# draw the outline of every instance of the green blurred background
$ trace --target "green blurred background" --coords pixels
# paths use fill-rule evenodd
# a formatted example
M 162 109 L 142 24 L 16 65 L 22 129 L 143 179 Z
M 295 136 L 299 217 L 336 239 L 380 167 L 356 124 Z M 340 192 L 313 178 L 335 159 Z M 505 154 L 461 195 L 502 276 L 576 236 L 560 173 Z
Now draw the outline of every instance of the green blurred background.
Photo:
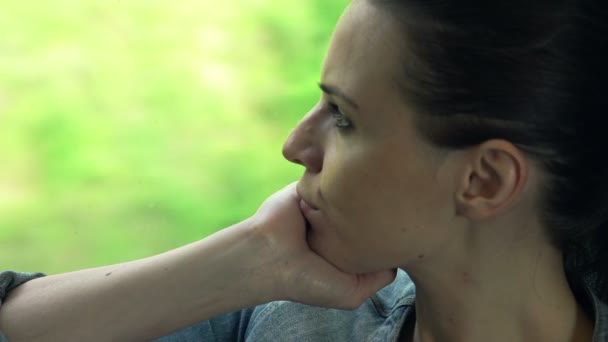
M 268 0 L 85 0 L 54 0 L 20 1 L 0 0 L 0 268 L 53 273 L 131 260 L 168 250 L 201 238 L 253 214 L 264 198 L 299 177 L 302 169 L 283 160 L 280 147 L 290 130 L 317 100 L 320 68 L 333 27 L 347 0 L 310 0 L 301 2 Z

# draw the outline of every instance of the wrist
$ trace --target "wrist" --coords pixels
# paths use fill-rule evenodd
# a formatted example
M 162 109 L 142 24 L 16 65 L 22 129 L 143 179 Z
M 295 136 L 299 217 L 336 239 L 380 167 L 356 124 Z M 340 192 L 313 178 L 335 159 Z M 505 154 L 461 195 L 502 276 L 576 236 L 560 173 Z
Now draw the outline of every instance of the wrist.
M 238 224 L 235 228 L 239 230 L 239 237 L 235 247 L 239 251 L 235 254 L 239 255 L 235 269 L 241 276 L 237 281 L 238 288 L 254 302 L 251 306 L 265 303 L 273 301 L 285 299 L 280 287 L 281 281 L 280 274 L 278 265 L 281 261 L 277 258 L 276 248 L 272 246 L 276 243 L 263 229 L 263 224 L 254 218 L 250 218 Z
M 197 273 L 199 282 L 195 286 L 206 289 L 212 289 L 212 294 L 203 292 L 199 293 L 204 300 L 211 298 L 222 298 L 223 311 L 227 312 L 258 305 L 280 299 L 280 295 L 278 291 L 276 272 L 273 271 L 275 263 L 269 247 L 269 240 L 254 218 L 250 218 L 222 230 L 194 244 L 193 265 L 198 269 Z

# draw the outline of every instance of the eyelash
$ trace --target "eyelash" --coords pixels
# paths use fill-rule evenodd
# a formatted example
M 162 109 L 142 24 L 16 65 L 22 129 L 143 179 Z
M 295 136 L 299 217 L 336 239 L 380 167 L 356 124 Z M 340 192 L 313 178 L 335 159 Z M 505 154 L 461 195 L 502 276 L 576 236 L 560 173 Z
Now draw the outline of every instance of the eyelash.
M 335 122 L 335 126 L 340 129 L 345 130 L 351 128 L 352 128 L 352 123 L 342 112 L 337 104 L 330 102 L 328 102 L 329 111 L 333 118 Z

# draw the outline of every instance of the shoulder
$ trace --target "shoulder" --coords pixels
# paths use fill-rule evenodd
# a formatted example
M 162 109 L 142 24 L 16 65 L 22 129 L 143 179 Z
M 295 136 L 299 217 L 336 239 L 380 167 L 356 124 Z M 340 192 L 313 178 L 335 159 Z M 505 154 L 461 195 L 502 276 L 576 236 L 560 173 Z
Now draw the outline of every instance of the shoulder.
M 210 319 L 157 340 L 162 342 L 183 341 L 296 341 L 380 341 L 395 340 L 414 300 L 415 290 L 412 282 L 405 272 L 399 271 L 394 282 L 374 295 L 357 309 L 352 311 L 315 307 L 288 301 L 277 301 Z
M 416 293 L 415 285 L 407 274 L 407 273 L 400 269 L 399 268 L 395 281 L 391 284 L 378 292 L 370 298 L 379 313 L 384 316 L 387 316 L 400 307 L 413 305 Z
M 394 282 L 374 295 L 356 310 L 343 310 L 315 307 L 293 302 L 283 301 L 273 302 L 259 307 L 254 310 L 247 332 L 247 338 L 252 341 L 275 340 L 281 336 L 288 336 L 303 341 L 320 341 L 353 340 L 357 337 L 374 335 L 380 327 L 386 326 L 387 319 L 392 316 L 392 322 L 401 320 L 405 308 L 412 305 L 415 297 L 415 289 L 412 282 L 405 272 L 399 271 Z
M 367 316 L 380 316 L 385 317 L 391 314 L 395 310 L 400 307 L 412 305 L 415 299 L 415 286 L 407 274 L 403 271 L 399 270 L 395 279 L 392 283 L 375 294 L 360 307 L 355 310 L 341 310 L 315 307 L 293 302 L 285 301 L 273 302 L 257 307 L 253 315 L 252 320 L 258 320 L 262 321 L 271 317 L 275 321 L 278 317 L 285 318 L 288 322 L 294 317 L 299 320 L 306 319 L 315 319 L 319 317 L 326 317 L 350 319 L 354 317 Z

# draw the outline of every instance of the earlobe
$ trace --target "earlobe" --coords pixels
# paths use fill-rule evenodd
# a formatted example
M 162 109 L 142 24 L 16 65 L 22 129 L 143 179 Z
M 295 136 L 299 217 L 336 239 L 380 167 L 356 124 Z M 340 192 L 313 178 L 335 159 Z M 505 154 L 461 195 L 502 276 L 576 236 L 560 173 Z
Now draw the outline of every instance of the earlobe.
M 492 140 L 477 147 L 473 152 L 469 160 L 460 190 L 456 196 L 457 206 L 457 214 L 468 217 L 473 220 L 481 220 L 496 216 L 510 209 L 527 181 L 527 169 L 525 157 L 509 142 L 498 140 Z

